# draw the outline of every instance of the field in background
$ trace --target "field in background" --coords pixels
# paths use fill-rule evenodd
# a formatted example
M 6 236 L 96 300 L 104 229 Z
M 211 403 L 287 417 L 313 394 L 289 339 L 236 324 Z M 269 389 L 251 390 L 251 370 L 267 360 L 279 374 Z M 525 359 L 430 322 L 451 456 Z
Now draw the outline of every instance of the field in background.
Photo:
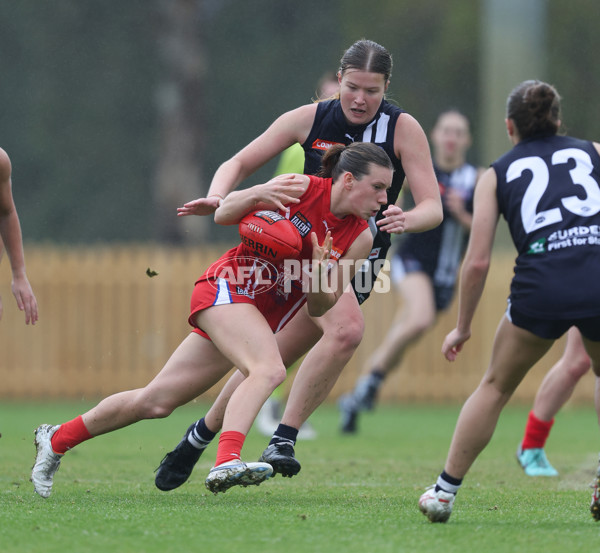
M 214 461 L 216 450 L 214 443 L 201 459 L 189 483 L 170 493 L 159 492 L 153 485 L 153 472 L 163 455 L 174 446 L 189 423 L 207 407 L 198 403 L 179 409 L 167 419 L 144 422 L 83 444 L 67 454 L 56 477 L 54 494 L 46 501 L 34 494 L 28 479 L 34 456 L 33 429 L 42 422 L 57 423 L 73 417 L 89 407 L 89 403 L 26 403 L 4 402 L 0 406 L 0 549 L 3 553 L 106 552 L 165 553 L 179 551 L 288 553 L 303 552 L 432 552 L 588 552 L 598 540 L 599 527 L 589 515 L 590 489 L 598 454 L 598 428 L 592 407 L 565 408 L 559 415 L 547 447 L 548 456 L 561 474 L 559 478 L 542 480 L 525 477 L 515 461 L 514 452 L 523 431 L 527 409 L 512 405 L 504 412 L 492 442 L 474 466 L 458 496 L 450 523 L 432 526 L 418 511 L 417 500 L 426 486 L 433 483 L 442 466 L 459 409 L 455 406 L 436 407 L 423 405 L 385 406 L 362 419 L 362 434 L 344 437 L 337 432 L 338 416 L 335 407 L 326 404 L 311 419 L 320 436 L 315 441 L 298 442 L 297 455 L 304 467 L 298 476 L 291 479 L 277 477 L 256 488 L 234 488 L 215 497 L 204 488 L 203 479 Z M 268 440 L 252 430 L 243 449 L 246 461 L 258 458 Z

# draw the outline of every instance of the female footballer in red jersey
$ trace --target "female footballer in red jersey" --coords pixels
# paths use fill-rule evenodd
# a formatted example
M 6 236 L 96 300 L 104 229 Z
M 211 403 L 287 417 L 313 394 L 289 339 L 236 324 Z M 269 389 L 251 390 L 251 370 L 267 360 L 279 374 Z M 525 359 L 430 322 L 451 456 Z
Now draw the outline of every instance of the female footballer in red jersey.
M 299 472 L 300 464 L 295 457 L 294 447 L 299 428 L 325 399 L 363 338 L 364 322 L 360 305 L 368 296 L 389 247 L 391 233 L 420 232 L 436 227 L 442 221 L 442 207 L 427 138 L 419 123 L 410 115 L 385 99 L 391 76 L 392 59 L 385 47 L 365 39 L 355 42 L 342 56 L 338 77 L 340 85 L 339 97 L 299 107 L 278 117 L 265 132 L 220 166 L 214 176 L 207 196 L 188 203 L 179 211 L 182 216 L 212 214 L 220 201 L 256 170 L 294 143 L 302 144 L 305 154 L 304 174 L 316 174 L 322 154 L 334 143 L 372 142 L 380 146 L 391 159 L 395 172 L 386 203 L 371 221 L 375 237 L 369 260 L 337 303 L 324 317 L 312 317 L 304 308 L 276 338 L 283 360 L 288 367 L 307 352 L 295 377 L 281 422 L 261 458 L 272 465 L 276 473 L 291 477 Z M 162 460 L 154 482 L 160 490 L 172 490 L 187 480 L 203 450 L 221 427 L 229 396 L 245 376 L 238 370 L 230 379 L 206 416 L 191 425 L 176 448 Z M 405 212 L 395 204 L 406 176 L 415 201 L 415 208 Z
M 157 376 L 144 388 L 118 393 L 103 400 L 94 408 L 73 420 L 61 425 L 41 425 L 36 431 L 37 455 L 31 478 L 36 492 L 44 498 L 50 495 L 55 473 L 65 452 L 85 440 L 123 427 L 143 419 L 166 417 L 176 408 L 203 393 L 224 376 L 234 363 L 246 377 L 231 396 L 225 415 L 215 465 L 206 479 L 206 487 L 215 493 L 236 485 L 258 484 L 273 474 L 269 463 L 242 463 L 240 455 L 244 440 L 262 404 L 284 379 L 286 372 L 273 331 L 283 324 L 288 305 L 306 305 L 311 316 L 322 316 L 339 300 L 354 274 L 354 268 L 368 256 L 373 239 L 366 220 L 374 215 L 387 200 L 387 191 L 392 182 L 393 166 L 387 154 L 374 144 L 357 143 L 346 147 L 341 145 L 331 148 L 323 158 L 323 178 L 295 175 L 276 177 L 267 183 L 230 194 L 215 211 L 215 222 L 222 224 L 237 224 L 247 213 L 262 209 L 278 209 L 294 222 L 294 216 L 301 215 L 303 224 L 301 260 L 312 260 L 313 270 L 326 275 L 329 287 L 313 286 L 287 294 L 276 279 L 275 287 L 255 297 L 236 293 L 236 282 L 216 283 L 214 271 L 210 269 L 197 282 L 192 299 L 190 322 L 195 329 L 180 345 Z M 242 244 L 221 259 L 247 255 Z M 338 270 L 334 259 L 339 258 L 340 262 L 352 262 L 347 270 Z

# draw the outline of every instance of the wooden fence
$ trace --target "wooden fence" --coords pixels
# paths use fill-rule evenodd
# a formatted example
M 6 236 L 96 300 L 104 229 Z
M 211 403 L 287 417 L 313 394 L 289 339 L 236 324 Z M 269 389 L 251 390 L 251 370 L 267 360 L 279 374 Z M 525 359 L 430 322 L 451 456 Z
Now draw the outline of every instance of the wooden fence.
M 64 247 L 28 245 L 26 249 L 27 270 L 39 303 L 40 321 L 34 326 L 26 326 L 10 291 L 10 271 L 6 258 L 0 266 L 0 291 L 5 313 L 0 323 L 0 397 L 19 399 L 81 398 L 94 399 L 119 391 L 143 386 L 154 376 L 189 330 L 187 319 L 190 295 L 195 279 L 224 248 L 176 248 L 148 245 Z M 381 398 L 388 401 L 429 401 L 444 402 L 463 401 L 476 386 L 487 364 L 496 326 L 504 310 L 513 260 L 513 255 L 499 254 L 494 258 L 487 285 L 474 325 L 474 334 L 456 363 L 447 363 L 440 352 L 443 336 L 453 327 L 456 315 L 456 301 L 450 311 L 440 317 L 434 329 L 408 352 L 400 369 L 390 377 Z M 379 343 L 397 307 L 395 295 L 391 293 L 373 295 L 363 306 L 367 330 L 363 342 L 333 390 L 330 400 L 351 388 L 371 352 Z M 531 402 L 544 373 L 560 355 L 564 344 L 562 339 L 528 375 L 515 396 L 516 401 Z M 574 401 L 593 401 L 593 378 L 589 373 L 575 390 Z M 145 274 L 148 268 L 159 273 L 152 279 Z M 206 396 L 215 397 L 218 386 Z

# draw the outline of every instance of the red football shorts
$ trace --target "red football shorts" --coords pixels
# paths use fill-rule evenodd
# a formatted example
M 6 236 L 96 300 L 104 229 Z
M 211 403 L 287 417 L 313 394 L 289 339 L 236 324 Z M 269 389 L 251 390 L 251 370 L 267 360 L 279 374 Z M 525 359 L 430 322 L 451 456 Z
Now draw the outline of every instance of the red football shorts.
M 210 340 L 209 335 L 196 325 L 195 320 L 195 315 L 199 312 L 210 307 L 220 305 L 238 303 L 248 303 L 256 305 L 255 300 L 243 294 L 236 293 L 235 285 L 222 278 L 216 279 L 206 279 L 198 281 L 195 285 L 190 302 L 190 315 L 188 319 L 189 324 L 194 328 L 192 332 L 194 332 Z

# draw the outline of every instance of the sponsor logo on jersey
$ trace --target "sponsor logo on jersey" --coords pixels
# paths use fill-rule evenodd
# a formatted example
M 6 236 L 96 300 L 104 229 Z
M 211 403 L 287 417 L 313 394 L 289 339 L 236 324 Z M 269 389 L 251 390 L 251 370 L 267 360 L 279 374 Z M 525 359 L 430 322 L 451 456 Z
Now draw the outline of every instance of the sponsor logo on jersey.
M 255 216 L 263 220 L 270 225 L 275 223 L 284 219 L 282 215 L 276 212 L 268 210 L 263 210 L 255 213 Z
M 322 139 L 317 139 L 313 142 L 312 147 L 312 149 L 320 150 L 325 151 L 332 147 L 334 145 L 339 144 L 344 145 L 344 144 L 336 142 L 334 142 Z
M 588 226 L 580 226 L 572 227 L 568 229 L 564 229 L 556 231 L 550 234 L 547 241 L 562 240 L 574 237 L 581 237 L 591 235 L 600 236 L 600 225 L 590 225 Z
M 301 236 L 306 237 L 312 228 L 312 224 L 308 220 L 301 212 L 296 212 L 290 220 L 298 230 Z
M 528 254 L 538 254 L 543 253 L 547 250 L 545 248 L 546 238 L 542 238 L 530 244 L 529 247 Z
M 251 299 L 255 299 L 255 292 L 256 291 L 252 290 L 245 289 L 239 286 L 236 286 L 236 294 L 245 296 Z
M 331 251 L 330 258 L 337 260 L 339 260 L 343 254 L 344 253 L 343 250 L 340 249 L 335 247 L 336 246 L 332 246 Z
M 600 225 L 590 225 L 588 226 L 577 226 L 566 229 L 555 231 L 549 235 L 546 247 L 548 252 L 577 246 L 592 245 L 600 245 Z
M 382 247 L 378 247 L 372 249 L 368 257 L 369 260 L 376 259 L 380 256 L 381 248 Z

